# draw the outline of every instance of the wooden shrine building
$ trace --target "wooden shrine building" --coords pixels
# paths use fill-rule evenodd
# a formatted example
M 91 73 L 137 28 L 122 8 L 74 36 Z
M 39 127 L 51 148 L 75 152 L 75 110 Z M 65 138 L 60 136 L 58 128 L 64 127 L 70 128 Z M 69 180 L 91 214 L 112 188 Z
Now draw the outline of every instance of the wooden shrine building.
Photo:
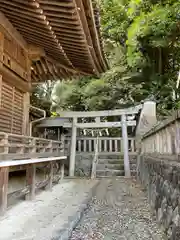
M 107 69 L 107 65 L 102 48 L 102 44 L 100 36 L 99 17 L 98 7 L 90 0 L 63 0 L 59 1 L 55 0 L 30 0 L 26 1 L 18 0 L 5 0 L 0 2 L 0 132 L 4 132 L 22 135 L 29 135 L 29 115 L 31 86 L 47 80 L 56 80 L 74 77 L 78 77 L 82 75 L 97 75 L 103 72 Z

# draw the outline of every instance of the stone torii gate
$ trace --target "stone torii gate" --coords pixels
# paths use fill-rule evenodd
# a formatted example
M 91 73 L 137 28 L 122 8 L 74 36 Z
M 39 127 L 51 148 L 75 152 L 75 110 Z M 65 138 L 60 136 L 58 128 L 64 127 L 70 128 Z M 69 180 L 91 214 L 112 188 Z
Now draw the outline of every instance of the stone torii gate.
M 125 109 L 121 109 L 102 111 L 77 112 L 73 112 L 69 111 L 70 112 L 58 112 L 59 115 L 64 118 L 70 118 L 72 119 L 72 123 L 68 123 L 68 125 L 70 124 L 72 128 L 71 146 L 70 149 L 70 161 L 69 174 L 72 178 L 74 176 L 75 168 L 76 145 L 77 128 L 86 129 L 91 129 L 112 128 L 122 128 L 123 145 L 124 161 L 125 175 L 126 177 L 130 177 L 130 166 L 129 162 L 128 145 L 128 141 L 127 126 L 136 126 L 136 120 L 128 118 L 134 116 L 141 110 L 143 105 L 139 105 L 137 106 Z M 109 116 L 119 116 L 119 121 L 115 122 L 107 122 L 101 121 L 101 117 L 107 117 Z M 92 118 L 96 121 L 92 122 L 87 122 L 85 123 L 79 122 L 79 119 L 81 119 Z

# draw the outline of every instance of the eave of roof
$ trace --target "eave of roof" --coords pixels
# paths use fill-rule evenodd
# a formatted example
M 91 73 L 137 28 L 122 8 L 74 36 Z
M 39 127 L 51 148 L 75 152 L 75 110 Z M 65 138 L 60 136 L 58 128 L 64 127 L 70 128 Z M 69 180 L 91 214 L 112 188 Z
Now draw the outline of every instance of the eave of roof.
M 39 128 L 43 128 L 47 127 L 45 128 L 56 127 L 64 127 L 71 128 L 72 126 L 72 121 L 71 123 L 70 119 L 61 117 L 49 117 L 51 118 L 46 118 L 42 120 L 39 123 L 38 121 L 37 127 Z
M 99 13 L 97 7 L 93 8 L 92 0 L 31 0 L 27 1 L 17 0 L 5 0 L 0 2 L 0 9 L 16 29 L 17 29 L 28 44 L 42 48 L 45 54 L 32 62 L 32 82 L 42 82 L 46 80 L 53 79 L 69 78 L 81 75 L 98 75 L 107 69 L 107 63 L 102 49 L 102 45 L 99 28 Z

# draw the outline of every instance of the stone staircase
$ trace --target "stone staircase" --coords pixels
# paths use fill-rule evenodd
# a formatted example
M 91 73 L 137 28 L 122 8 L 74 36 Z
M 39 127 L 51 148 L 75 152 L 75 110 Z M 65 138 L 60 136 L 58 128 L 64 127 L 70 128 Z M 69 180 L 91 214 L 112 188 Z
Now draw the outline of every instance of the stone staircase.
M 118 154 L 114 155 L 101 155 L 99 156 L 97 165 L 96 170 L 96 177 L 106 177 L 119 176 L 123 176 L 125 175 L 124 168 L 124 164 L 123 155 L 119 155 Z M 131 175 L 131 176 L 135 176 L 136 174 L 136 165 L 137 157 L 135 154 L 129 156 L 130 161 Z

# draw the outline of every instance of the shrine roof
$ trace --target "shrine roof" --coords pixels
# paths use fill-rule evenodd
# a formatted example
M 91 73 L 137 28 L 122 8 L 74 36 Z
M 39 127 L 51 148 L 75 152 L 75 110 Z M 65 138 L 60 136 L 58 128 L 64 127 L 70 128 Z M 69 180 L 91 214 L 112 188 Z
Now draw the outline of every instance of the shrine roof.
M 81 75 L 98 75 L 106 70 L 108 67 L 103 50 L 102 41 L 100 34 L 100 25 L 99 10 L 96 4 L 90 0 L 28 0 L 24 1 L 20 0 L 4 0 L 0 2 L 0 10 L 20 34 L 28 45 L 40 48 L 42 53 L 39 58 L 33 60 L 31 70 L 32 82 L 43 82 L 50 79 L 59 79 L 75 77 L 79 77 Z

